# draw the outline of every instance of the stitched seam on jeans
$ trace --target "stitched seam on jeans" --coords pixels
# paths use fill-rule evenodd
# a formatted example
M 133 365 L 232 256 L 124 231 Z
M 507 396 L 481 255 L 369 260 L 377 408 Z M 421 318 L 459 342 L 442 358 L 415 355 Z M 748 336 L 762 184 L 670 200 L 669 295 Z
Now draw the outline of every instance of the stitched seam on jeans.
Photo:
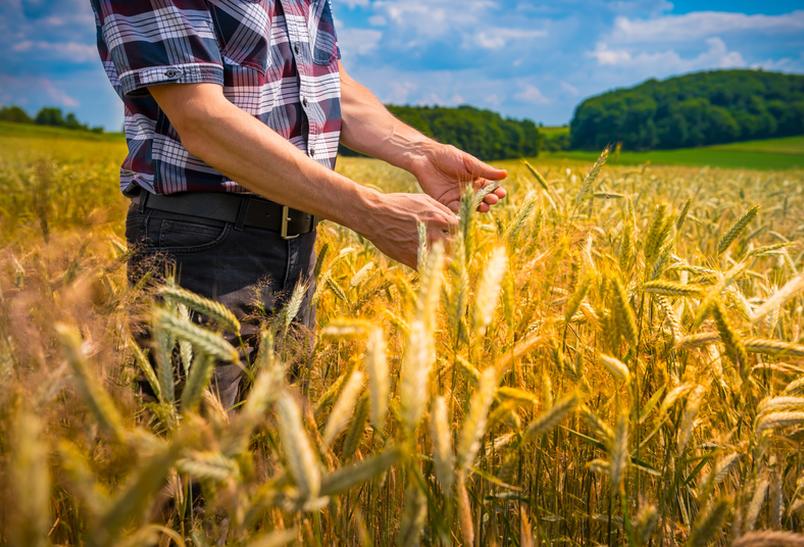
M 153 248 L 156 250 L 174 254 L 193 253 L 211 249 L 219 245 L 225 241 L 231 233 L 232 227 L 231 223 L 226 223 L 218 237 L 211 241 L 203 244 L 191 246 L 162 246 L 158 245 Z

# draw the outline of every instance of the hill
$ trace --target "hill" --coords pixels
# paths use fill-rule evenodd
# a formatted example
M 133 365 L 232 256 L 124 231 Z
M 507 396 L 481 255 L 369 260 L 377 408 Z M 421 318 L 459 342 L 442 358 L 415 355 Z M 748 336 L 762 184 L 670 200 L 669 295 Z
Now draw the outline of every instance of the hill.
M 626 150 L 671 149 L 804 134 L 804 76 L 749 70 L 725 70 L 690 74 L 661 81 L 649 80 L 633 88 L 616 90 L 584 100 L 577 108 L 570 126 L 572 148 L 598 150 L 610 143 L 621 142 Z

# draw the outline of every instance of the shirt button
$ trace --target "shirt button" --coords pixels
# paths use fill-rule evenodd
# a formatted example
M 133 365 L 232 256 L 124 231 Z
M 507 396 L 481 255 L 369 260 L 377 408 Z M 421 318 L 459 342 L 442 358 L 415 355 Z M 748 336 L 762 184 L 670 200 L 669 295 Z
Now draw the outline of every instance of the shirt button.
M 307 99 L 306 97 L 302 97 L 302 105 L 306 108 L 308 105 L 309 104 Z
M 315 148 L 310 148 L 309 153 L 309 155 L 311 158 L 315 156 Z
M 297 42 L 295 45 L 294 43 L 293 49 L 296 54 L 299 54 L 301 50 L 299 45 Z

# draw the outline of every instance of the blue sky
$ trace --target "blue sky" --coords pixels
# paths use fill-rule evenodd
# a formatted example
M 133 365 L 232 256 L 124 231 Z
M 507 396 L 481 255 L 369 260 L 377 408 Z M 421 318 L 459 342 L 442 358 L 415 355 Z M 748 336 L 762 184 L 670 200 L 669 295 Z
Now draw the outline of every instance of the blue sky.
M 568 123 L 579 100 L 609 89 L 698 70 L 743 67 L 804 73 L 804 1 L 713 0 L 709 1 L 625 0 L 563 0 L 539 1 L 513 0 L 331 0 L 337 23 L 344 63 L 351 74 L 376 92 L 386 102 L 416 104 L 473 105 L 550 124 Z M 76 112 L 81 120 L 113 129 L 121 127 L 121 106 L 104 76 L 95 47 L 95 27 L 88 0 L 0 0 L 0 104 L 18 103 L 31 112 L 44 105 L 57 105 Z

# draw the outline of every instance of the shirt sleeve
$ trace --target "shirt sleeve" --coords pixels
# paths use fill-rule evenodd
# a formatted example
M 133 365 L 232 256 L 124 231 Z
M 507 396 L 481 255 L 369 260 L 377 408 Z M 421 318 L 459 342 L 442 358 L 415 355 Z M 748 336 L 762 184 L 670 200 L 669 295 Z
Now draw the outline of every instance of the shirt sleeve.
M 124 93 L 129 95 L 146 94 L 148 86 L 170 84 L 211 83 L 222 85 L 224 80 L 223 62 L 216 38 L 211 14 L 204 0 L 99 0 L 101 32 Z

